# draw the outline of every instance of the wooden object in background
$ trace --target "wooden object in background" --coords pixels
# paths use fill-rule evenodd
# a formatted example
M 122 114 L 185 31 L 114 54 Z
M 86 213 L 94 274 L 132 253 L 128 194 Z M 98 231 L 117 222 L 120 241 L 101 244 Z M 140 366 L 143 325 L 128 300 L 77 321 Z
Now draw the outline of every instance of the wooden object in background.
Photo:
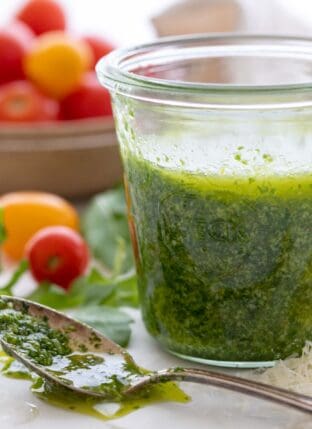
M 234 0 L 187 0 L 178 3 L 167 10 L 158 16 L 153 18 L 152 21 L 159 36 L 168 36 L 197 33 L 218 32 L 231 32 L 237 30 L 239 26 L 241 12 L 238 3 Z
M 10 127 L 0 124 L 0 193 L 19 190 L 41 190 L 55 193 L 67 197 L 76 198 L 85 197 L 110 187 L 121 181 L 122 177 L 122 170 L 113 120 L 110 118 L 106 120 L 101 119 L 76 121 L 65 123 L 57 123 L 49 125 L 15 126 Z
M 159 36 L 168 36 L 199 33 L 226 32 L 234 32 L 239 28 L 242 12 L 237 1 L 233 0 L 187 0 L 178 3 L 153 19 L 152 21 Z M 222 83 L 230 80 L 229 75 L 229 71 L 225 65 L 223 59 L 216 58 L 212 58 L 192 64 L 188 64 L 183 71 L 177 71 L 177 64 L 170 72 L 168 67 L 168 78 L 182 79 L 187 81 L 194 82 Z

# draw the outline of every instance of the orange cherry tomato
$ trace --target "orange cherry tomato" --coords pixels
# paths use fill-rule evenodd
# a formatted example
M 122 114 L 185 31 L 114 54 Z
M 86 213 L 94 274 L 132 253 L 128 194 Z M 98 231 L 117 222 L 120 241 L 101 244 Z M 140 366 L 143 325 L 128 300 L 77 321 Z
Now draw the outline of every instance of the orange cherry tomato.
M 31 81 L 44 93 L 52 98 L 61 99 L 65 97 L 78 87 L 86 70 L 88 70 L 93 59 L 93 54 L 89 45 L 81 40 L 77 40 L 71 36 L 62 32 L 50 32 L 42 35 L 35 39 L 31 49 L 24 59 L 24 68 L 27 78 Z
M 6 255 L 12 259 L 17 260 L 23 258 L 25 246 L 29 239 L 38 231 L 43 228 L 48 226 L 59 225 L 66 226 L 75 230 L 79 230 L 79 218 L 75 208 L 62 198 L 52 194 L 41 192 L 16 192 L 3 195 L 0 199 L 0 206 L 3 210 L 4 220 L 4 226 L 6 230 L 7 237 L 3 245 L 3 250 Z

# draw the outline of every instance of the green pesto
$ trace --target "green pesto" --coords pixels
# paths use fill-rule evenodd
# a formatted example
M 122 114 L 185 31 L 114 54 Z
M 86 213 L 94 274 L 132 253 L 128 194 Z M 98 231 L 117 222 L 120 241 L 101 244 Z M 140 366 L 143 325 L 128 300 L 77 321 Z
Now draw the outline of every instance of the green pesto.
M 45 366 L 52 365 L 54 356 L 65 356 L 71 352 L 68 342 L 67 336 L 61 332 L 50 328 L 48 324 L 45 320 L 40 320 L 22 312 L 16 311 L 8 304 L 0 299 L 0 335 L 4 341 L 25 354 L 33 363 Z
M 161 402 L 170 402 L 187 403 L 190 399 L 175 383 L 171 382 L 149 385 L 147 389 L 141 391 L 134 395 L 118 400 L 119 407 L 111 413 L 106 412 L 103 400 L 88 396 L 76 394 L 63 387 L 54 385 L 46 382 L 35 374 L 32 373 L 20 363 L 9 357 L 0 351 L 0 367 L 2 374 L 7 377 L 28 380 L 32 382 L 31 390 L 39 398 L 53 406 L 77 413 L 94 417 L 103 420 L 109 420 L 119 418 L 146 406 Z
M 51 375 L 55 376 L 67 384 L 79 388 L 92 392 L 104 393 L 106 397 L 115 400 L 121 400 L 123 397 L 123 391 L 134 382 L 139 377 L 145 373 L 132 362 L 125 360 L 124 356 L 111 354 L 102 354 L 97 355 L 93 353 L 82 353 L 73 352 L 66 356 L 58 356 L 53 359 L 53 364 L 46 369 Z
M 24 354 L 30 362 L 45 367 L 46 371 L 63 382 L 76 388 L 82 388 L 94 392 L 103 393 L 112 399 L 121 399 L 123 390 L 128 386 L 139 376 L 143 374 L 142 370 L 124 356 L 111 354 L 98 354 L 86 352 L 76 352 L 71 349 L 67 333 L 51 328 L 46 320 L 31 316 L 27 312 L 17 311 L 9 304 L 0 298 L 0 337 L 18 352 Z M 94 332 L 91 339 L 95 346 L 100 340 Z
M 37 396 L 51 404 L 58 407 L 106 420 L 118 418 L 147 405 L 162 401 L 188 402 L 189 398 L 176 384 L 172 382 L 149 386 L 135 395 L 125 397 L 122 392 L 137 378 L 149 372 L 137 366 L 128 355 L 122 356 L 110 353 L 104 354 L 91 353 L 84 350 L 78 352 L 71 350 L 66 333 L 50 328 L 46 320 L 28 315 L 26 307 L 23 311 L 17 311 L 0 297 L 0 338 L 7 342 L 20 353 L 24 354 L 30 361 L 40 366 L 44 366 L 46 371 L 66 384 L 91 391 L 105 394 L 106 399 L 120 404 L 116 411 L 112 414 L 108 414 L 101 407 L 105 400 L 73 392 L 65 387 L 44 380 L 28 370 L 25 366 L 0 351 L 0 368 L 3 375 L 32 381 L 32 390 Z M 98 338 L 95 334 L 91 338 L 97 345 Z
M 148 389 L 142 391 L 137 394 L 119 401 L 119 407 L 113 413 L 109 414 L 102 405 L 104 401 L 96 398 L 83 396 L 76 394 L 69 393 L 66 389 L 57 387 L 47 383 L 44 383 L 42 379 L 37 379 L 32 388 L 32 392 L 41 399 L 54 406 L 74 412 L 91 416 L 104 420 L 109 420 L 116 419 L 138 410 L 146 406 L 161 402 L 170 402 L 187 403 L 191 399 L 180 389 L 176 383 L 170 382 L 151 385 Z
M 286 357 L 295 352 L 300 352 L 306 340 L 312 340 L 312 176 L 230 177 L 197 175 L 163 169 L 124 152 L 124 161 L 131 201 L 131 217 L 134 221 L 138 245 L 137 256 L 137 267 L 139 278 L 139 289 L 144 321 L 150 333 L 170 350 L 184 355 L 222 361 L 269 361 Z

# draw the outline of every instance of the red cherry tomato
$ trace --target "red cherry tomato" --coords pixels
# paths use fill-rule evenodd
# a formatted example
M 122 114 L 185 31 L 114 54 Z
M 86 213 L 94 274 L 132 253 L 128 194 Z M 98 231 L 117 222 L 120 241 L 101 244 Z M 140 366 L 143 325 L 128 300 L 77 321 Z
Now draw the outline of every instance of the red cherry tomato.
M 30 50 L 34 36 L 33 32 L 24 24 L 20 22 L 13 22 L 6 28 L 0 30 L 0 84 L 15 80 L 22 79 L 24 78 L 23 63 L 23 58 Z
M 83 39 L 89 46 L 93 52 L 94 56 L 94 60 L 92 64 L 91 65 L 91 69 L 93 70 L 98 61 L 104 56 L 108 54 L 110 52 L 115 49 L 115 46 L 110 42 L 105 40 L 100 37 L 89 35 L 91 36 L 87 36 L 83 37 Z
M 48 281 L 58 285 L 68 290 L 73 280 L 83 274 L 86 270 L 89 258 L 89 252 L 86 243 L 78 233 L 67 227 L 57 226 L 51 226 L 38 231 L 30 240 L 26 246 L 26 255 L 29 261 L 32 274 L 35 279 L 39 282 L 44 281 Z
M 66 17 L 64 11 L 60 5 L 56 1 L 52 0 L 29 0 L 21 9 L 16 15 L 17 19 L 18 19 L 26 24 L 33 30 L 36 35 L 51 31 L 64 31 L 66 27 Z
M 0 87 L 0 121 L 5 122 L 30 122 L 49 121 L 58 119 L 60 110 L 58 102 L 43 95 L 29 82 L 25 81 L 17 81 L 8 83 Z
M 64 99 L 61 103 L 61 118 L 67 120 L 97 117 L 112 116 L 112 110 L 109 92 L 100 85 L 94 72 L 90 72 L 85 75 L 83 80 L 78 89 Z

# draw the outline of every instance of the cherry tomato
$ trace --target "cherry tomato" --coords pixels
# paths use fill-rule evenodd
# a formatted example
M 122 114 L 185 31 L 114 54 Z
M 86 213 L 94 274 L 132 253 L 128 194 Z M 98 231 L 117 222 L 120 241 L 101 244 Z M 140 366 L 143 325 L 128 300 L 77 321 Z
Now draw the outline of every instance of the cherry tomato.
M 61 103 L 61 118 L 67 120 L 97 117 L 112 116 L 112 110 L 109 92 L 100 85 L 94 72 L 89 72 L 84 76 L 83 80 L 78 89 L 64 99 Z
M 84 273 L 87 267 L 89 259 L 89 252 L 86 243 L 78 233 L 66 227 L 56 226 L 45 228 L 37 232 L 26 245 L 26 256 L 29 261 L 31 271 L 33 276 L 38 282 L 47 281 L 54 283 L 66 289 L 70 287 L 72 281 Z
M 30 51 L 26 56 L 24 60 L 24 67 L 27 78 L 31 81 L 46 94 L 53 98 L 62 99 L 78 88 L 85 72 L 89 70 L 90 64 L 93 60 L 93 53 L 89 46 L 81 40 L 78 40 L 67 34 L 60 32 L 50 32 L 37 38 L 34 42 Z
M 60 108 L 59 103 L 41 94 L 30 82 L 24 81 L 17 81 L 8 83 L 0 87 L 0 121 L 9 122 L 33 122 L 57 120 L 59 116 Z
M 34 234 L 39 230 L 45 227 L 55 225 L 61 225 L 69 227 L 75 230 L 79 230 L 79 220 L 77 212 L 70 204 L 60 197 L 52 194 L 41 192 L 15 192 L 3 195 L 0 199 L 0 206 L 3 210 L 4 214 L 4 225 L 7 234 L 7 238 L 3 245 L 3 250 L 6 255 L 13 259 L 17 260 L 23 257 L 25 245 Z
M 0 30 L 0 84 L 15 80 L 22 79 L 24 78 L 23 63 L 23 59 L 30 49 L 34 38 L 33 32 L 24 23 L 14 22 L 7 27 Z
M 87 36 L 83 37 L 83 39 L 90 47 L 93 52 L 94 58 L 94 60 L 91 66 L 92 71 L 99 60 L 110 52 L 115 49 L 115 46 L 110 42 L 105 40 L 100 37 L 89 35 L 91 36 Z
M 29 0 L 21 9 L 17 14 L 16 18 L 28 25 L 33 31 L 37 35 L 47 32 L 61 30 L 59 31 L 64 31 L 66 27 L 66 18 L 65 13 L 60 4 L 53 0 Z

